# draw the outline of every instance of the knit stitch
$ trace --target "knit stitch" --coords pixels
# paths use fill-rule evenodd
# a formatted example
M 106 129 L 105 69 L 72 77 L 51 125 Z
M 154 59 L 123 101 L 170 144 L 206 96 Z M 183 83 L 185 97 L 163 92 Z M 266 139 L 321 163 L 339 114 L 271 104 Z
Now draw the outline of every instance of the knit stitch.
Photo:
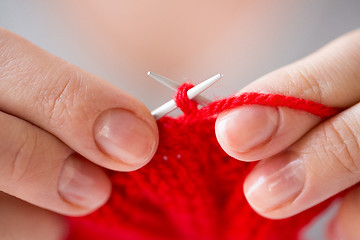
M 334 197 L 306 211 L 288 219 L 280 220 L 271 220 L 263 218 L 253 211 L 245 199 L 242 188 L 245 177 L 256 163 L 251 163 L 239 161 L 227 155 L 219 145 L 215 136 L 214 124 L 217 116 L 220 112 L 243 105 L 257 104 L 275 107 L 287 107 L 308 112 L 325 119 L 337 113 L 339 109 L 331 108 L 311 101 L 288 96 L 257 93 L 247 93 L 215 101 L 204 107 L 199 109 L 195 102 L 187 98 L 186 91 L 193 85 L 183 84 L 173 99 L 185 114 L 177 118 L 164 117 L 158 121 L 160 138 L 159 147 L 152 160 L 144 167 L 136 171 L 127 173 L 108 171 L 110 177 L 113 184 L 113 192 L 107 204 L 88 216 L 69 218 L 70 232 L 68 240 L 97 240 L 104 239 L 161 240 L 194 239 L 217 240 L 280 240 L 299 239 L 301 230 L 330 204 Z

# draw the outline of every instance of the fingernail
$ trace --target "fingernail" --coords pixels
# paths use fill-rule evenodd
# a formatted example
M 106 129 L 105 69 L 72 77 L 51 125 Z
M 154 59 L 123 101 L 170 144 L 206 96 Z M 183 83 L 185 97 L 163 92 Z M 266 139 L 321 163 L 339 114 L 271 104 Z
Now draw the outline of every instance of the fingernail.
M 279 118 L 277 109 L 264 106 L 252 105 L 254 106 L 243 106 L 237 109 L 232 110 L 225 115 L 219 118 L 216 125 L 217 129 L 218 138 L 220 137 L 224 142 L 228 144 L 229 148 L 237 152 L 246 152 L 270 139 L 276 130 L 278 125 Z
M 245 195 L 248 201 L 257 211 L 264 212 L 276 209 L 294 200 L 300 193 L 304 187 L 305 177 L 305 171 L 303 161 L 299 159 L 294 160 L 290 162 L 283 158 L 276 159 L 270 159 L 264 160 L 258 164 L 248 176 L 244 184 L 244 189 Z
M 97 144 L 101 151 L 113 158 L 129 165 L 137 165 L 146 161 L 152 155 L 155 148 L 155 135 L 150 125 L 143 120 L 139 118 L 129 111 L 120 109 L 112 109 L 102 113 L 95 122 L 94 129 L 94 137 Z
M 73 156 L 71 156 L 66 160 L 65 160 L 63 168 L 59 178 L 58 187 L 58 191 L 61 197 L 68 202 L 72 203 L 74 205 L 89 209 L 94 209 L 102 205 L 107 200 L 111 190 L 111 185 L 105 174 L 98 168 L 90 164 L 85 160 L 80 159 Z

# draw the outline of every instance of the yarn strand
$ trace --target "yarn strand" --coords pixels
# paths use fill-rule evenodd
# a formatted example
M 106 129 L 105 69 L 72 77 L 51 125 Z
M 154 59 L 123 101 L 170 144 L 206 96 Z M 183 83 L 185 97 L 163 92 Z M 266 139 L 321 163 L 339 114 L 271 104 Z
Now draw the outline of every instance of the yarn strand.
M 270 94 L 251 92 L 244 93 L 238 96 L 234 96 L 227 98 L 217 100 L 198 110 L 198 112 L 196 107 L 197 105 L 194 101 L 187 98 L 186 91 L 194 85 L 186 83 L 179 87 L 177 94 L 173 97 L 178 106 L 183 111 L 185 115 L 192 114 L 196 111 L 198 117 L 204 118 L 217 116 L 221 112 L 245 105 L 260 105 L 272 107 L 286 107 L 307 112 L 324 119 L 328 118 L 340 112 L 342 109 L 327 106 L 313 101 L 299 98 L 291 96 L 287 96 L 278 94 Z

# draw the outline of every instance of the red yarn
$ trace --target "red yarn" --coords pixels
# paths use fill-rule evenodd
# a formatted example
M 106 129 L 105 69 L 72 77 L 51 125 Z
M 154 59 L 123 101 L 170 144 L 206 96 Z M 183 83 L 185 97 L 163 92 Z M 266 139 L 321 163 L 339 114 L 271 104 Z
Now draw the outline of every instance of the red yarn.
M 198 104 L 194 101 L 190 100 L 187 96 L 187 91 L 193 87 L 194 87 L 194 85 L 189 83 L 183 83 L 179 88 L 176 94 L 173 98 L 177 105 L 182 111 L 185 115 L 194 114 L 192 113 L 197 113 L 197 108 Z
M 243 194 L 242 187 L 246 175 L 253 167 L 255 163 L 247 163 L 236 160 L 227 155 L 221 148 L 216 139 L 214 131 L 215 115 L 225 110 L 246 104 L 258 104 L 275 107 L 282 106 L 309 112 L 323 118 L 327 118 L 340 111 L 311 101 L 280 95 L 253 93 L 246 93 L 239 96 L 216 101 L 198 110 L 197 104 L 187 98 L 186 92 L 192 85 L 186 84 L 181 87 L 174 99 L 186 115 L 176 118 L 164 117 L 158 121 L 160 136 L 159 147 L 155 155 L 148 165 L 136 171 L 128 173 L 115 172 L 109 171 L 109 175 L 113 183 L 113 192 L 107 204 L 95 212 L 85 217 L 69 218 L 70 230 L 69 240 L 113 240 L 117 239 L 154 240 L 170 239 L 241 240 L 279 240 L 298 239 L 300 230 L 328 206 L 332 199 L 293 217 L 283 220 L 271 220 L 263 218 L 254 212 L 248 204 Z
M 268 94 L 252 92 L 242 94 L 238 96 L 234 96 L 215 101 L 204 107 L 200 111 L 196 112 L 195 107 L 197 107 L 196 102 L 189 100 L 187 96 L 187 91 L 195 85 L 188 83 L 184 83 L 179 89 L 174 98 L 177 104 L 185 114 L 192 113 L 196 113 L 198 117 L 205 118 L 214 116 L 225 110 L 227 110 L 244 105 L 255 105 L 253 104 L 275 107 L 286 107 L 307 112 L 322 118 L 328 118 L 338 113 L 341 110 L 337 108 L 328 107 L 322 104 L 310 100 L 302 99 L 291 96 L 287 96 L 276 94 Z

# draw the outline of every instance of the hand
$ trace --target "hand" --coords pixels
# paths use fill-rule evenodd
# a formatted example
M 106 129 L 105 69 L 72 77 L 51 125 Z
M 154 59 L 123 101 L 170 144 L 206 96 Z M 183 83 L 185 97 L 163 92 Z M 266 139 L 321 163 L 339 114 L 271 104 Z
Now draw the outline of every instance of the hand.
M 140 168 L 151 159 L 157 147 L 158 137 L 156 122 L 143 104 L 105 81 L 82 70 L 40 49 L 18 36 L 3 29 L 0 29 L 0 181 L 0 191 L 7 193 L 0 195 L 1 209 L 14 209 L 14 206 L 26 206 L 8 195 L 14 196 L 32 204 L 62 214 L 76 216 L 83 215 L 95 210 L 107 201 L 111 191 L 111 184 L 102 167 L 118 171 L 130 171 Z M 21 229 L 15 233 L 9 232 L 10 227 L 7 231 L 0 231 L 0 239 L 6 239 L 15 234 L 21 234 Z M 43 221 L 28 216 L 27 220 L 41 225 Z M 16 216 L 23 217 L 19 212 L 11 216 L 16 224 Z M 4 222 L 5 214 L 0 214 L 0 222 Z M 26 234 L 26 239 L 34 238 Z M 50 239 L 48 235 L 45 239 Z
M 275 108 L 260 106 L 243 106 L 226 112 L 220 115 L 216 122 L 216 135 L 221 146 L 228 154 L 240 160 L 247 161 L 261 160 L 248 176 L 244 184 L 244 193 L 251 206 L 260 214 L 266 217 L 275 219 L 289 217 L 315 205 L 343 190 L 358 183 L 360 178 L 360 29 L 341 37 L 317 52 L 295 63 L 280 69 L 261 78 L 248 86 L 240 92 L 262 92 L 288 95 L 312 100 L 328 106 L 344 108 L 344 111 L 325 121 L 308 113 L 294 110 L 283 107 Z M 336 234 L 342 239 L 360 239 L 360 230 L 359 226 L 360 218 L 360 187 L 351 192 L 345 197 L 335 222 L 336 232 L 331 233 L 332 237 Z

